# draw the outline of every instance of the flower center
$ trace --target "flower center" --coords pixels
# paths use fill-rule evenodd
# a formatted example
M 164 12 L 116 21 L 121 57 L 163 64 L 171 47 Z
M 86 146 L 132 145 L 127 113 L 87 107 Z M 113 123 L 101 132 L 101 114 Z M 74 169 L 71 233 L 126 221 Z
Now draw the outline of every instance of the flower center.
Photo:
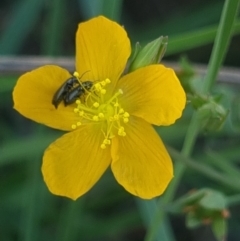
M 111 139 L 117 135 L 124 137 L 126 133 L 123 125 L 129 122 L 129 113 L 124 110 L 119 103 L 118 96 L 123 94 L 123 91 L 120 89 L 107 99 L 105 86 L 112 82 L 107 78 L 107 79 L 94 83 L 90 90 L 85 89 L 85 94 L 84 99 L 78 99 L 76 102 L 77 107 L 74 108 L 74 112 L 79 116 L 79 121 L 75 124 L 72 125 L 72 129 L 75 129 L 79 126 L 86 123 L 101 123 L 102 125 L 101 130 L 104 137 L 100 148 L 104 149 L 111 144 Z M 78 78 L 78 73 L 75 73 L 74 76 Z M 80 80 L 79 81 L 80 85 L 84 86 Z

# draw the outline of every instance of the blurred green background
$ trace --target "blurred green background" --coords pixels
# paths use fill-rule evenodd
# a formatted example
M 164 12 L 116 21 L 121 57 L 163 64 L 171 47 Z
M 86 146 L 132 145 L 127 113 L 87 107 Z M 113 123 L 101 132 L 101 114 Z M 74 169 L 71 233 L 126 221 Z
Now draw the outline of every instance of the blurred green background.
M 63 133 L 35 124 L 19 115 L 12 107 L 12 90 L 20 73 L 10 72 L 17 66 L 4 65 L 6 57 L 11 56 L 22 57 L 31 55 L 45 57 L 74 57 L 75 51 L 75 33 L 78 23 L 98 15 L 102 14 L 122 24 L 127 31 L 133 46 L 138 42 L 142 45 L 162 35 L 167 35 L 169 39 L 168 48 L 163 61 L 178 62 L 182 56 L 187 56 L 192 63 L 208 63 L 221 14 L 224 2 L 219 0 L 181 0 L 75 0 L 69 1 L 65 0 L 1 0 L 0 5 L 0 241 L 80 241 L 143 241 L 149 219 L 138 201 L 119 186 L 114 179 L 109 169 L 92 190 L 75 202 L 68 199 L 51 195 L 44 184 L 40 171 L 42 155 L 46 147 Z M 222 130 L 216 133 L 202 132 L 199 137 L 192 156 L 200 166 L 195 166 L 186 162 L 187 168 L 175 195 L 179 197 L 185 194 L 190 190 L 206 187 L 210 187 L 222 192 L 229 197 L 239 195 L 240 189 L 239 181 L 240 175 L 240 137 L 240 115 L 239 98 L 240 83 L 239 72 L 235 72 L 235 84 L 231 84 L 231 70 L 230 79 L 226 78 L 214 88 L 214 92 L 223 94 L 221 104 L 231 112 Z M 184 214 L 178 215 L 170 214 L 165 227 L 171 235 L 170 241 L 200 240 L 209 241 L 215 240 L 209 226 L 202 226 L 195 229 L 186 228 Z M 192 107 L 188 105 L 182 118 L 174 126 L 157 128 L 165 143 L 180 151 L 193 111 Z M 232 40 L 223 65 L 239 68 L 240 58 L 240 20 L 239 15 L 234 26 Z M 229 208 L 231 215 L 228 222 L 228 241 L 240 241 L 240 201 L 235 201 Z M 210 168 L 217 171 L 218 176 L 209 175 L 200 168 Z M 196 74 L 199 70 L 189 67 L 193 72 L 189 79 L 201 79 Z M 183 73 L 188 73 L 185 65 L 178 71 L 180 79 Z M 235 182 L 235 186 L 228 183 L 226 179 Z

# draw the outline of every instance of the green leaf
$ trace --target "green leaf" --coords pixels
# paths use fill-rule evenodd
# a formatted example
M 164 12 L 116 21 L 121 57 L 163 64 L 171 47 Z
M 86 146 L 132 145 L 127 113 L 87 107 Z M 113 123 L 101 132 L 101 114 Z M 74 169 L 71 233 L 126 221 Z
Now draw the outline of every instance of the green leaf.
M 43 152 L 46 147 L 52 142 L 60 136 L 61 132 L 56 132 L 52 133 L 43 135 L 41 134 L 36 134 L 32 136 L 31 137 L 18 139 L 12 140 L 1 145 L 0 166 L 3 165 L 9 164 L 13 162 L 21 161 L 23 159 L 27 160 L 28 159 L 33 158 L 36 154 L 37 153 Z M 12 152 L 13 148 L 14 146 L 14 152 L 13 150 Z
M 41 14 L 42 8 L 46 1 L 40 0 L 24 0 L 19 2 L 19 4 L 15 4 L 14 9 L 12 13 L 12 17 L 9 17 L 10 21 L 5 30 L 1 35 L 0 42 L 0 53 L 5 55 L 14 54 L 18 52 L 27 36 L 33 28 Z
M 182 213 L 183 209 L 187 206 L 196 204 L 200 199 L 204 197 L 205 193 L 205 189 L 203 189 L 193 192 L 191 192 L 185 195 L 174 202 L 173 203 L 171 206 L 170 212 L 175 213 Z
M 197 216 L 196 215 L 195 213 L 188 213 L 186 217 L 186 226 L 191 229 L 196 228 L 202 225 L 202 223 L 201 219 Z
M 168 49 L 166 53 L 166 56 L 174 54 L 181 53 L 188 50 L 193 49 L 197 47 L 203 46 L 213 42 L 217 32 L 218 25 L 213 25 L 215 26 L 210 26 L 203 28 L 179 34 L 180 35 L 174 36 L 169 38 L 169 44 Z M 239 19 L 234 23 L 232 34 L 237 36 L 240 32 L 240 21 Z
M 3 76 L 5 77 L 1 77 L 0 79 L 0 83 L 1 87 L 0 90 L 0 94 L 7 93 L 13 90 L 14 85 L 16 84 L 17 78 L 18 77 L 7 76 Z
M 206 73 L 204 84 L 203 93 L 207 94 L 215 83 L 218 72 L 223 62 L 229 46 L 230 41 L 233 35 L 234 25 L 235 21 L 236 23 L 235 17 L 237 17 L 238 10 L 239 4 L 239 0 L 233 0 L 231 1 L 225 1 L 217 33 L 214 43 L 213 49 L 209 61 L 207 75 Z
M 67 9 L 66 0 L 52 0 L 54 1 L 49 1 L 48 6 L 46 18 L 45 22 L 45 26 L 43 30 L 43 34 L 41 44 L 41 51 L 43 55 L 54 56 L 61 55 L 63 46 L 62 45 L 64 34 L 65 36 L 67 19 L 63 18 L 63 16 L 67 16 Z
M 212 228 L 212 230 L 215 236 L 218 241 L 224 241 L 227 234 L 227 224 L 226 220 L 222 217 L 221 217 L 214 219 L 211 226 Z
M 118 21 L 119 21 L 121 16 L 122 10 L 123 0 L 102 0 L 102 14 L 107 17 L 113 20 Z
M 217 210 L 224 210 L 222 209 L 226 208 L 226 200 L 225 196 L 221 193 L 217 191 L 209 189 L 206 189 L 205 192 L 205 194 L 199 202 L 199 205 L 206 209 Z
M 113 20 L 118 21 L 120 19 L 122 11 L 122 6 L 123 0 L 90 0 L 92 1 L 86 0 L 78 0 L 80 7 L 81 12 L 84 16 L 84 18 L 88 19 L 92 17 L 94 17 L 98 15 L 103 15 Z

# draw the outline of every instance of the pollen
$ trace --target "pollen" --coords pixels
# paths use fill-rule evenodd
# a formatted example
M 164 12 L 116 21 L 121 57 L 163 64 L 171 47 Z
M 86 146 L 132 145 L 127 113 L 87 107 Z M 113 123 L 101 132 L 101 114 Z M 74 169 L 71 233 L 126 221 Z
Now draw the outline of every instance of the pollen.
M 99 117 L 95 115 L 94 117 L 93 115 L 93 121 L 99 121 Z
M 104 114 L 105 113 L 100 112 L 98 115 L 99 118 L 102 119 L 105 117 Z
M 104 95 L 106 93 L 106 89 L 101 89 L 101 94 Z
M 74 130 L 80 126 L 85 124 L 89 124 L 100 125 L 101 132 L 103 133 L 103 137 L 102 142 L 100 145 L 101 149 L 105 149 L 111 145 L 111 140 L 117 136 L 121 137 L 125 137 L 127 134 L 125 130 L 126 125 L 129 121 L 130 114 L 125 111 L 121 104 L 118 97 L 124 95 L 123 91 L 119 88 L 112 96 L 106 95 L 108 90 L 108 86 L 111 82 L 109 78 L 105 78 L 107 79 L 100 81 L 96 81 L 90 91 L 87 92 L 84 100 L 77 100 L 76 105 L 73 111 L 78 117 L 80 119 L 72 125 L 72 129 Z M 76 74 L 76 77 L 80 76 Z
M 92 105 L 96 108 L 98 108 L 100 104 L 97 102 L 96 102 Z
M 79 73 L 75 71 L 73 74 L 74 77 L 78 78 L 79 77 Z

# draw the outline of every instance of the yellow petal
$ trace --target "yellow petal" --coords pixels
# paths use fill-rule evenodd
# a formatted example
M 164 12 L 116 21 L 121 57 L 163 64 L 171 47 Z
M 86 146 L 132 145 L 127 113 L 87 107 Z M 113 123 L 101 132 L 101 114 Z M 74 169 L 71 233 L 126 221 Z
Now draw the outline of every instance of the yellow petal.
M 73 112 L 73 106 L 64 107 L 63 103 L 60 104 L 57 109 L 53 106 L 52 101 L 54 94 L 59 88 L 67 79 L 71 77 L 68 71 L 57 66 L 51 65 L 47 65 L 34 70 L 23 75 L 19 78 L 13 92 L 14 108 L 23 115 L 28 118 L 40 123 L 44 124 L 53 128 L 64 130 L 71 130 L 71 125 L 77 122 L 77 117 Z
M 83 126 L 80 126 L 78 130 L 66 134 L 50 145 L 45 152 L 43 159 L 42 172 L 46 183 L 50 191 L 54 194 L 68 197 L 75 200 L 89 190 L 99 179 L 110 163 L 110 153 L 109 149 L 102 150 L 100 147 L 103 137 L 101 131 L 97 131 L 90 125 Z
M 152 65 L 137 70 L 129 74 L 124 76 L 118 83 L 117 88 L 121 88 L 123 91 L 123 95 L 119 97 L 124 109 L 133 115 L 140 117 L 144 119 L 148 122 L 157 125 L 169 125 L 175 122 L 175 120 L 181 117 L 186 101 L 186 96 L 184 91 L 180 83 L 173 70 L 162 65 Z
M 160 138 L 150 124 L 141 119 L 136 117 L 131 119 L 131 122 L 126 125 L 125 129 L 127 134 L 125 137 L 113 138 L 112 143 L 112 148 L 111 152 L 113 161 L 111 167 L 117 181 L 129 192 L 144 199 L 150 199 L 163 193 L 173 176 L 173 169 L 171 160 Z
M 112 82 L 113 87 L 119 78 L 123 71 L 125 67 L 126 63 L 131 51 L 130 42 L 125 31 L 123 27 L 112 21 L 102 16 L 92 19 L 86 22 L 79 24 L 76 37 L 76 68 L 80 75 L 85 72 L 88 71 L 83 77 L 84 80 L 88 79 L 97 80 L 103 80 L 109 78 Z

